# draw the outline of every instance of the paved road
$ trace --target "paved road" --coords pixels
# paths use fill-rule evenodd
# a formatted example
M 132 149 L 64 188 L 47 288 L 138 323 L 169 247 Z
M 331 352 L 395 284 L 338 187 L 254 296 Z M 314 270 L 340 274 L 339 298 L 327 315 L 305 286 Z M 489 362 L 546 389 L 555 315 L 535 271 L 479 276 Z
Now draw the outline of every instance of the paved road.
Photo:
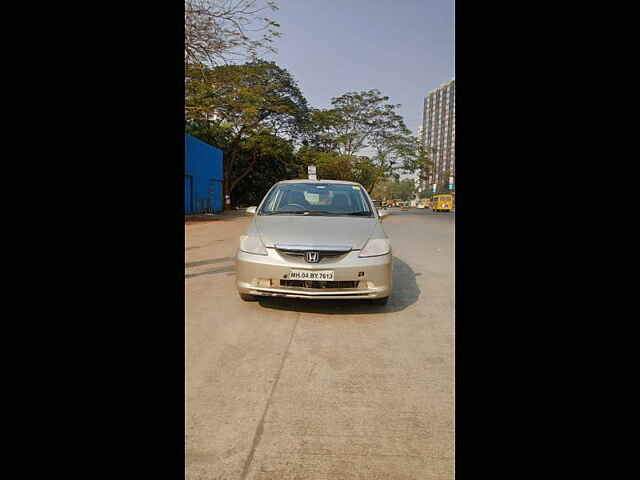
M 412 209 L 405 212 L 396 211 L 382 222 L 394 249 L 394 295 L 386 307 L 350 302 L 328 301 L 321 302 L 268 299 L 251 303 L 242 302 L 235 293 L 233 255 L 239 238 L 249 219 L 237 218 L 186 226 L 186 305 L 186 480 L 386 479 L 397 480 L 453 479 L 454 471 L 454 214 Z

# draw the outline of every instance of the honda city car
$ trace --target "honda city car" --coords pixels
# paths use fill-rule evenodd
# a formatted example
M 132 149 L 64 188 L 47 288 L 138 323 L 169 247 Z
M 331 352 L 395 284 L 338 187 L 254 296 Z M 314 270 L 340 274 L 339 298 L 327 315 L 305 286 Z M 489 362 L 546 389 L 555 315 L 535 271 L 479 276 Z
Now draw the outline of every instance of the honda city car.
M 237 290 L 244 301 L 256 300 L 258 296 L 314 299 L 365 299 L 378 304 L 386 304 L 392 291 L 392 251 L 390 242 L 382 227 L 381 219 L 386 213 L 375 208 L 366 190 L 359 183 L 331 180 L 288 180 L 274 184 L 258 207 L 248 207 L 247 212 L 254 215 L 246 232 L 241 237 L 236 259 Z

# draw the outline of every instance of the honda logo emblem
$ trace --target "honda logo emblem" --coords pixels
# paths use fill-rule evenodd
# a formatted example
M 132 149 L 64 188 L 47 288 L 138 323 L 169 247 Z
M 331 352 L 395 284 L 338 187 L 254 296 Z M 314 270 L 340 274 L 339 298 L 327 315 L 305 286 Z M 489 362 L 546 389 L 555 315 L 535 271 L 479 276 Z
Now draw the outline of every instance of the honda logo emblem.
M 307 251 L 309 252 L 305 252 L 305 258 L 308 263 L 318 263 L 319 259 L 319 252 L 313 251 Z

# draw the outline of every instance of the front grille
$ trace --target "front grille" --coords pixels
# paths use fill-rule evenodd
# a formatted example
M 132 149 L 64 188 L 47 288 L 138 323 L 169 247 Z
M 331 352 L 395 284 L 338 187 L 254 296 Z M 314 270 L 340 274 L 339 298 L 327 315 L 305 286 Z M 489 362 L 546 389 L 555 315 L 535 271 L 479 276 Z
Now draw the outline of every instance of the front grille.
M 327 258 L 334 258 L 342 256 L 348 252 L 340 251 L 319 251 L 319 262 Z M 300 257 L 305 258 L 305 251 L 289 251 L 282 249 L 278 249 L 278 252 L 289 256 Z
M 324 245 L 320 246 L 306 245 L 276 244 L 275 247 L 279 254 L 293 257 L 291 260 L 298 262 L 305 262 L 305 254 L 310 251 L 318 253 L 318 263 L 325 261 L 337 260 L 347 254 L 351 250 L 351 246 L 328 246 Z
M 359 281 L 317 281 L 295 280 L 280 280 L 280 286 L 287 287 L 314 288 L 312 289 L 334 288 L 338 288 L 342 289 L 347 288 L 357 288 Z

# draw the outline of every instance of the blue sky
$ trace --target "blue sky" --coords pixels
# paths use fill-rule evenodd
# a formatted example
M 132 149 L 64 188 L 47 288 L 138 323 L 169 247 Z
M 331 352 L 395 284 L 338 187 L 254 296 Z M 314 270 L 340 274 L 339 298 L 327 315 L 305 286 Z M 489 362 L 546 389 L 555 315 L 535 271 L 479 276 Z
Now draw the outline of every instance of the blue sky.
M 268 15 L 281 25 L 282 37 L 275 42 L 279 54 L 266 56 L 288 70 L 293 75 L 312 107 L 328 107 L 331 98 L 347 92 L 377 88 L 395 104 L 402 104 L 400 111 L 407 125 L 415 134 L 421 122 L 423 98 L 428 91 L 455 77 L 454 36 L 454 0 L 277 0 L 279 10 Z

